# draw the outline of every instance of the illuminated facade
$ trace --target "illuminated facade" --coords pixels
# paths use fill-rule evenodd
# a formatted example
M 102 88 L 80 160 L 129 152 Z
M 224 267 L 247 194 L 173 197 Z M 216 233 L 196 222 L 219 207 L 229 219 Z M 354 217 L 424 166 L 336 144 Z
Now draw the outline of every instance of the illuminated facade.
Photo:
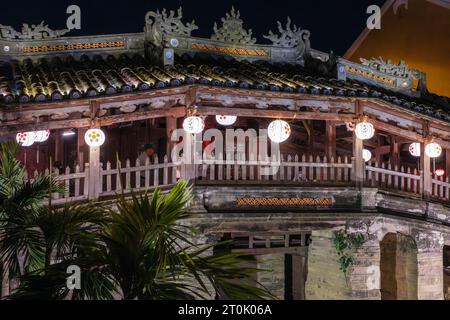
M 444 277 L 450 243 L 450 128 L 449 98 L 427 93 L 424 71 L 382 60 L 364 60 L 360 64 L 309 48 L 310 32 L 287 23 L 265 37 L 271 44 L 260 44 L 245 27 L 239 13 L 233 9 L 215 28 L 210 40 L 191 36 L 198 27 L 193 23 L 184 23 L 181 10 L 171 15 L 165 11 L 146 13 L 144 33 L 68 38 L 63 31 L 53 31 L 44 25 L 46 37 L 25 39 L 11 28 L 0 25 L 0 134 L 2 140 L 16 139 L 17 133 L 50 130 L 49 140 L 22 147 L 20 156 L 30 172 L 52 170 L 65 187 L 65 192 L 54 195 L 53 205 L 91 200 L 103 202 L 112 198 L 117 191 L 141 191 L 158 187 L 169 189 L 180 179 L 189 179 L 194 186 L 195 197 L 190 210 L 198 215 L 196 222 L 203 232 L 199 240 L 211 243 L 224 239 L 233 240 L 226 250 L 256 254 L 256 267 L 274 271 L 258 273 L 258 280 L 281 299 L 443 299 L 448 292 L 448 276 Z M 226 129 L 241 129 L 251 137 L 235 144 L 234 139 L 226 139 L 224 157 L 192 162 L 175 162 L 170 153 L 181 141 L 172 139 L 173 132 L 183 128 L 189 132 L 207 133 L 212 128 L 225 135 Z M 363 234 L 365 241 L 354 253 L 354 263 L 346 275 L 339 269 L 339 256 L 332 241 L 341 230 L 347 235 Z M 249 133 L 268 128 L 273 142 L 279 142 L 280 157 L 254 158 L 249 150 L 262 147 Z M 152 143 L 158 156 L 143 163 L 137 159 L 143 143 Z M 183 135 L 183 143 L 198 144 L 200 136 Z M 205 150 L 218 141 L 205 138 L 200 144 Z M 264 167 L 277 167 L 270 175 L 262 174 Z M 222 123 L 215 116 L 237 116 Z M 443 150 L 435 159 L 437 147 Z

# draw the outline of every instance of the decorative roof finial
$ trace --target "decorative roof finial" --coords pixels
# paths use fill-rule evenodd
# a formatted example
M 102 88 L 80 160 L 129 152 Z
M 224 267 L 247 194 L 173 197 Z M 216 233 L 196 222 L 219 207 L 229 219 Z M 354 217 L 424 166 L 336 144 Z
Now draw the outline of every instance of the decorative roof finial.
M 284 29 L 280 21 L 277 21 L 278 29 L 280 35 L 275 34 L 270 30 L 268 35 L 262 36 L 271 41 L 272 41 L 273 45 L 288 48 L 297 48 L 297 59 L 300 60 L 310 51 L 310 31 L 306 30 L 303 30 L 295 25 L 291 26 L 291 21 L 290 17 L 287 17 L 286 29 Z
M 182 7 L 180 7 L 177 12 L 177 16 L 175 16 L 175 12 L 171 9 L 168 16 L 166 9 L 164 9 L 160 12 L 158 9 L 156 12 L 152 11 L 148 12 L 145 17 L 146 25 L 147 32 L 149 32 L 151 36 L 151 41 L 155 44 L 159 45 L 162 43 L 163 35 L 168 35 L 191 36 L 191 32 L 198 29 L 198 26 L 196 25 L 194 20 L 190 23 L 183 24 L 182 20 L 183 16 L 182 11 Z
M 214 25 L 214 33 L 211 37 L 211 39 L 227 43 L 245 45 L 249 44 L 251 45 L 256 43 L 256 38 L 252 38 L 252 31 L 250 28 L 247 32 L 243 27 L 243 21 L 240 17 L 240 12 L 235 10 L 232 6 L 230 13 L 226 13 L 226 17 L 222 18 L 222 25 L 219 29 L 216 22 Z
M 23 24 L 21 32 L 18 32 L 9 26 L 0 25 L 0 38 L 14 40 L 14 39 L 29 40 L 38 40 L 42 39 L 57 38 L 69 32 L 69 29 L 55 30 L 50 29 L 43 21 L 38 25 L 31 25 L 31 27 L 27 24 Z

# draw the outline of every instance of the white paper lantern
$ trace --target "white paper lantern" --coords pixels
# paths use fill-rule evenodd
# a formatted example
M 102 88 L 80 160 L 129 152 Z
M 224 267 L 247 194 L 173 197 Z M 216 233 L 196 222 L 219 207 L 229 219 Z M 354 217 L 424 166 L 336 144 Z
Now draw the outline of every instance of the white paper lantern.
M 84 138 L 85 138 L 85 142 L 91 147 L 99 147 L 104 144 L 106 138 L 104 132 L 100 129 L 90 129 L 86 131 Z
M 421 155 L 421 144 L 419 143 L 412 143 L 411 145 L 410 143 L 409 150 L 410 154 L 414 156 L 415 157 L 420 157 Z
M 362 156 L 365 162 L 367 162 L 371 160 L 372 159 L 372 155 L 371 151 L 367 149 L 363 149 L 362 154 Z
M 355 128 L 355 133 L 358 139 L 365 140 L 371 139 L 374 136 L 375 132 L 374 126 L 371 123 L 367 122 L 361 122 L 357 124 Z
M 227 126 L 233 125 L 237 120 L 237 116 L 218 115 L 216 115 L 216 116 L 216 120 L 220 125 Z
M 276 143 L 281 143 L 287 140 L 289 137 L 291 133 L 291 129 L 289 124 L 285 121 L 281 120 L 275 120 L 269 124 L 268 131 L 268 135 L 271 140 Z
M 425 150 L 426 154 L 431 158 L 438 158 L 442 153 L 442 147 L 437 143 L 429 143 L 431 144 L 426 145 Z
M 445 174 L 445 170 L 443 169 L 436 169 L 435 171 L 435 175 L 438 177 L 443 177 Z
M 197 116 L 192 116 L 184 119 L 183 124 L 183 128 L 187 133 L 196 134 L 200 133 L 204 130 L 205 124 L 202 118 Z
M 16 134 L 16 140 L 21 146 L 26 147 L 30 146 L 35 142 L 34 137 L 35 139 L 35 136 L 33 132 L 20 132 Z
M 43 130 L 31 132 L 34 134 L 34 138 L 35 142 L 44 142 L 49 139 L 50 134 L 50 130 L 46 129 L 48 130 Z

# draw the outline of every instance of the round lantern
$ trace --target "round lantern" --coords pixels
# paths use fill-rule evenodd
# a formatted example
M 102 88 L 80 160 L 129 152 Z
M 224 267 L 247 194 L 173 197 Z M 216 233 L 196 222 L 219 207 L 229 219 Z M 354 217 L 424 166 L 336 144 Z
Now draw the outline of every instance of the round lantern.
M 197 116 L 192 116 L 184 119 L 183 124 L 183 128 L 187 133 L 196 134 L 200 133 L 204 130 L 205 124 L 202 118 Z
M 362 140 L 366 140 L 370 139 L 374 136 L 375 132 L 374 126 L 371 123 L 367 122 L 361 122 L 357 124 L 355 128 L 355 133 L 358 139 Z
M 31 132 L 32 133 L 34 134 L 34 141 L 37 142 L 44 142 L 49 138 L 50 134 L 50 130 L 46 129 L 48 130 L 43 130 Z
M 363 149 L 362 154 L 362 156 L 365 162 L 367 162 L 371 160 L 372 156 L 372 155 L 371 151 L 367 149 Z
M 30 132 L 20 132 L 16 134 L 16 140 L 21 146 L 26 147 L 30 146 L 36 141 L 34 140 L 35 136 L 34 133 Z
M 271 140 L 276 143 L 281 143 L 287 140 L 289 137 L 291 133 L 291 129 L 289 124 L 285 121 L 281 120 L 275 120 L 269 124 L 268 131 L 268 135 Z
M 425 150 L 426 154 L 431 158 L 438 158 L 442 153 L 442 147 L 437 143 L 429 143 L 431 144 L 426 145 Z
M 410 154 L 415 157 L 420 157 L 421 155 L 421 144 L 419 143 L 412 143 L 411 145 L 410 143 L 409 150 Z
M 435 175 L 438 177 L 443 177 L 445 174 L 445 170 L 443 169 L 436 169 L 435 171 Z
M 220 115 L 216 115 L 216 120 L 220 125 L 227 126 L 233 125 L 237 120 L 237 116 L 232 116 Z
M 99 147 L 104 144 L 106 138 L 104 132 L 100 129 L 90 129 L 86 131 L 84 138 L 85 138 L 85 142 L 91 147 Z

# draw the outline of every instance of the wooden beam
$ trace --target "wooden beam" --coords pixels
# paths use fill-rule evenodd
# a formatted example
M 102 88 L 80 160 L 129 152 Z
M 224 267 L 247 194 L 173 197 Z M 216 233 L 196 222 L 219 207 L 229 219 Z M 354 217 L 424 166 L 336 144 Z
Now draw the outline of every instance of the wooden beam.
M 302 120 L 316 120 L 344 122 L 353 121 L 355 115 L 347 114 L 328 113 L 316 112 L 299 112 L 295 111 L 273 110 L 261 109 L 239 108 L 217 107 L 208 107 L 204 106 L 197 109 L 197 113 L 201 115 L 206 115 L 229 114 L 236 115 L 241 117 L 260 118 L 279 119 Z
M 141 112 L 130 113 L 110 116 L 106 116 L 99 118 L 95 118 L 96 124 L 100 126 L 108 126 L 119 123 L 143 120 L 170 116 L 177 117 L 181 117 L 186 114 L 185 107 L 174 107 L 166 109 L 158 109 Z M 92 120 L 88 118 L 84 118 L 82 119 L 69 119 L 36 123 L 12 125 L 5 127 L 0 130 L 0 134 L 22 131 L 30 131 L 48 129 L 80 128 L 88 128 L 91 126 Z

